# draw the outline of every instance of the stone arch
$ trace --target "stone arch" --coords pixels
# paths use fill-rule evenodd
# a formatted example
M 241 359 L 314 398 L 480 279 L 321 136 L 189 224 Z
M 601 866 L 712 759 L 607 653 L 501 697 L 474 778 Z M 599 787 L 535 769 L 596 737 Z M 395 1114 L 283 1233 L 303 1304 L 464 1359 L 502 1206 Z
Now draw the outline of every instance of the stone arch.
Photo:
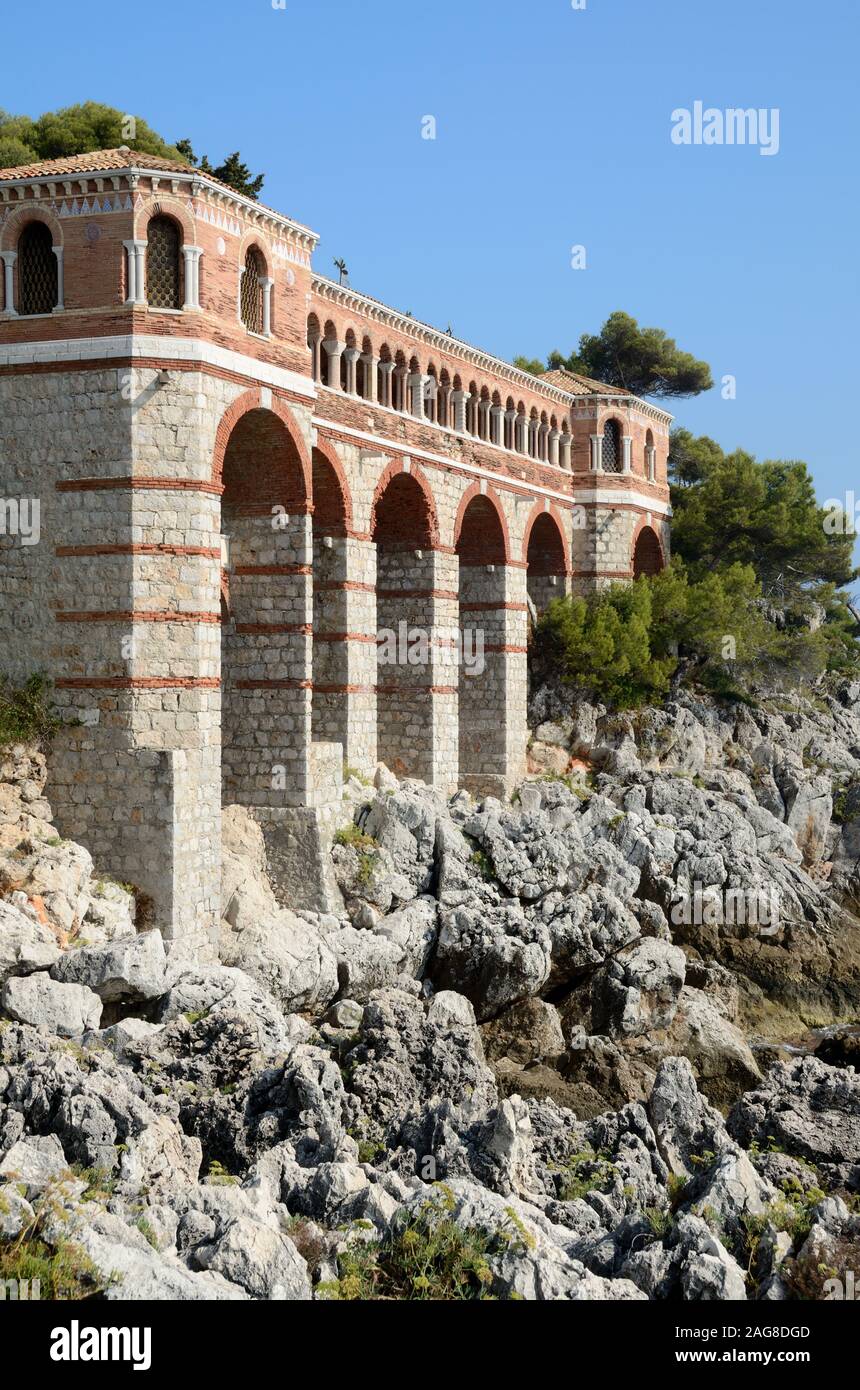
M 566 580 L 570 573 L 569 554 L 564 525 L 554 505 L 548 511 L 541 503 L 537 503 L 529 520 L 524 538 L 523 557 L 527 570 L 527 591 L 536 611 L 540 613 L 552 599 L 564 595 Z
M 638 525 L 633 539 L 632 554 L 632 569 L 634 579 L 647 575 L 659 574 L 665 567 L 665 559 L 662 545 L 655 529 L 643 518 Z
M 313 529 L 320 534 L 336 535 L 345 537 L 352 528 L 352 501 L 344 468 L 333 446 L 323 438 L 319 437 L 312 450 L 312 477 Z
M 359 742 L 351 715 L 350 687 L 353 683 L 351 649 L 361 637 L 352 630 L 360 596 L 349 592 L 350 556 L 356 548 L 350 540 L 352 504 L 344 470 L 333 443 L 319 437 L 312 450 L 313 512 L 312 552 L 313 556 L 312 719 L 312 737 L 315 742 L 340 745 L 340 760 L 354 761 L 353 747 Z
M 276 397 L 271 397 L 269 404 L 264 408 L 262 391 L 256 387 L 245 392 L 234 401 L 224 414 L 218 426 L 213 457 L 212 480 L 215 484 L 223 484 L 224 465 L 227 448 L 236 426 L 244 416 L 254 411 L 262 411 L 275 416 L 283 427 L 295 451 L 301 472 L 303 485 L 301 496 L 296 498 L 295 511 L 305 512 L 312 509 L 312 466 L 305 441 L 297 422 L 288 407 Z
M 213 476 L 221 485 L 221 540 L 230 612 L 221 629 L 222 711 L 222 794 L 224 801 L 262 808 L 308 804 L 311 736 L 311 640 L 310 636 L 312 469 L 304 442 L 288 407 L 258 389 L 243 393 L 224 414 L 217 433 Z
M 475 482 L 464 492 L 459 505 L 454 530 L 454 543 L 462 566 L 464 552 L 474 556 L 470 563 L 510 564 L 512 555 L 508 527 L 501 501 L 495 491 L 489 487 L 482 493 L 480 483 Z M 480 509 L 481 520 L 491 523 L 485 532 L 480 533 L 476 530 L 473 536 L 464 535 L 464 524 L 472 504 L 478 498 L 486 505 Z M 498 528 L 498 537 L 493 535 L 491 513 L 494 513 Z M 472 521 L 474 525 L 476 513 L 472 512 Z
M 438 524 L 431 491 L 421 471 L 413 466 L 407 472 L 401 461 L 395 461 L 384 471 L 376 490 L 372 512 L 372 537 L 376 550 L 377 645 L 377 725 L 378 755 L 396 774 L 420 777 L 429 782 L 437 781 L 441 768 L 439 737 L 442 724 L 438 707 L 438 688 L 434 676 L 440 653 L 433 647 L 442 611 L 440 576 L 451 559 L 438 548 Z M 449 712 L 445 720 L 452 746 L 450 763 L 456 761 L 456 736 L 451 737 Z M 457 596 L 452 591 L 446 601 L 453 612 Z
M 431 487 L 422 470 L 413 463 L 407 471 L 402 460 L 393 460 L 385 469 L 376 486 L 371 513 L 371 536 L 378 544 L 378 532 L 390 544 L 395 540 L 399 529 L 402 533 L 403 548 L 436 549 L 439 545 L 439 524 Z M 416 511 L 411 516 L 409 504 L 398 520 L 397 505 L 401 502 L 414 505 Z M 398 483 L 396 493 L 390 490 L 401 477 L 409 483 Z M 420 502 L 412 490 L 417 487 L 421 498 Z
M 516 675 L 509 630 L 513 614 L 508 587 L 514 577 L 521 582 L 521 573 L 508 567 L 510 548 L 504 514 L 497 498 L 474 484 L 464 493 L 457 516 L 455 547 L 459 563 L 458 586 L 460 658 L 457 671 L 459 767 L 462 784 L 475 794 L 504 794 L 508 770 L 508 718 Z M 525 671 L 518 673 L 524 686 Z

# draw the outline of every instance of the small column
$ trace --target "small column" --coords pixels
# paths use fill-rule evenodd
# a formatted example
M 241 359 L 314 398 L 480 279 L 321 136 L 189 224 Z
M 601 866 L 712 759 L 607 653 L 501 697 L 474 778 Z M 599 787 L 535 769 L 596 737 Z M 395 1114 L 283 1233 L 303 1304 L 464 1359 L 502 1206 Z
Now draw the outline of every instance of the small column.
M 632 437 L 625 434 L 622 438 L 622 473 L 630 473 L 632 468 Z
M 376 393 L 377 371 L 379 359 L 372 354 L 362 354 L 360 359 L 364 367 L 363 386 L 363 398 L 370 402 L 376 402 Z
M 492 442 L 502 447 L 504 446 L 504 430 L 505 412 L 503 407 L 499 405 L 493 405 L 490 412 L 492 420 L 491 437 Z
M 391 408 L 393 404 L 393 381 L 394 361 L 384 361 L 379 363 L 379 369 L 381 373 L 381 393 L 380 404 L 386 407 Z
M 541 423 L 538 428 L 537 433 L 538 444 L 537 448 L 538 456 L 542 461 L 548 461 L 549 455 L 549 447 L 548 443 L 550 431 L 550 426 L 546 423 Z
M 341 357 L 346 348 L 346 344 L 339 342 L 335 339 L 323 339 L 322 344 L 328 359 L 326 383 L 336 389 L 340 387 L 340 367 Z
M 55 306 L 53 312 L 62 312 L 64 308 L 64 271 L 63 250 L 63 246 L 53 246 L 52 249 L 57 261 L 57 301 Z
M 560 431 L 556 428 L 552 428 L 549 433 L 548 462 L 557 467 L 559 463 L 559 447 L 561 436 Z
M 408 371 L 405 366 L 396 366 L 393 376 L 393 407 L 401 412 L 407 409 L 407 387 Z
M 435 377 L 431 375 L 423 376 L 422 395 L 425 417 L 433 423 L 437 423 L 438 384 Z
M 126 305 L 141 305 L 146 303 L 145 292 L 146 285 L 145 276 L 145 263 L 144 256 L 147 242 L 130 240 L 123 243 L 127 254 L 127 286 L 128 290 Z
M 321 378 L 321 339 L 319 335 L 311 338 L 308 345 L 311 353 L 312 363 L 312 377 L 315 382 L 320 382 Z
M 508 433 L 503 441 L 506 448 L 515 449 L 515 435 L 517 414 L 513 408 L 505 411 L 504 418 Z M 508 436 L 510 440 L 508 444 Z
M 271 298 L 274 282 L 273 278 L 260 276 L 259 281 L 262 292 L 262 335 L 266 337 L 271 336 Z
M 17 316 L 17 311 L 14 305 L 14 267 L 17 257 L 17 251 L 3 251 L 2 255 L 4 266 L 4 283 L 5 287 L 4 312 L 8 317 Z
M 466 434 L 466 407 L 469 396 L 469 392 L 459 391 L 453 391 L 450 396 L 454 411 L 453 427 L 456 432 L 462 434 Z
M 184 310 L 196 310 L 200 308 L 199 299 L 199 263 L 202 252 L 201 247 L 187 245 L 182 247 L 184 260 L 185 295 L 183 307 Z
M 478 405 L 478 433 L 480 438 L 488 441 L 491 439 L 490 424 L 491 401 L 487 399 L 480 399 Z
M 603 465 L 603 435 L 590 435 L 591 454 L 590 459 L 590 469 L 593 473 L 602 471 Z
M 516 417 L 515 426 L 516 435 L 515 442 L 515 447 L 516 451 L 524 455 L 528 455 L 528 446 L 529 424 L 528 419 L 525 414 L 521 414 Z
M 570 471 L 572 464 L 572 437 L 568 434 L 562 434 L 560 442 L 560 464 L 563 469 Z
M 146 263 L 147 241 L 134 241 L 134 248 L 137 297 L 137 303 L 147 304 L 146 285 Z
M 418 373 L 413 373 L 408 376 L 407 382 L 409 390 L 409 412 L 418 419 L 424 419 L 423 389 L 424 377 Z
M 528 422 L 528 452 L 530 457 L 538 458 L 538 439 L 540 426 L 538 421 L 531 417 Z
M 346 348 L 343 355 L 346 365 L 346 393 L 353 395 L 357 395 L 357 369 L 356 365 L 361 354 L 359 348 Z
M 647 446 L 645 451 L 646 469 L 646 473 L 647 477 L 650 481 L 654 481 L 656 477 L 656 448 L 653 446 Z

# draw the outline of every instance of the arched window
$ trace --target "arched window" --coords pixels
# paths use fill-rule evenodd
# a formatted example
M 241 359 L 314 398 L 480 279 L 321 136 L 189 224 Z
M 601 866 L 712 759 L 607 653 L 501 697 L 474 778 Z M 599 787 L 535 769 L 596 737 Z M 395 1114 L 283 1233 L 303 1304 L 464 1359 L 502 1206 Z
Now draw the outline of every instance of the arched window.
M 259 334 L 263 332 L 262 288 L 260 282 L 266 272 L 261 253 L 253 246 L 247 250 L 241 281 L 240 298 L 240 319 L 248 331 Z
M 146 296 L 149 308 L 178 309 L 182 307 L 180 283 L 180 233 L 177 225 L 170 217 L 158 216 L 150 220 L 147 231 Z
M 621 433 L 618 422 L 614 420 L 608 420 L 604 426 L 603 437 L 603 447 L 602 464 L 604 472 L 620 473 L 622 469 Z
M 58 262 L 53 250 L 53 239 L 50 229 L 43 222 L 37 221 L 28 225 L 23 231 L 18 244 L 19 292 L 19 314 L 30 315 L 51 313 L 58 303 Z
M 315 313 L 311 313 L 308 318 L 307 329 L 307 344 L 311 354 L 312 374 L 314 381 L 321 382 L 321 358 L 322 350 L 321 345 L 322 335 L 318 318 Z

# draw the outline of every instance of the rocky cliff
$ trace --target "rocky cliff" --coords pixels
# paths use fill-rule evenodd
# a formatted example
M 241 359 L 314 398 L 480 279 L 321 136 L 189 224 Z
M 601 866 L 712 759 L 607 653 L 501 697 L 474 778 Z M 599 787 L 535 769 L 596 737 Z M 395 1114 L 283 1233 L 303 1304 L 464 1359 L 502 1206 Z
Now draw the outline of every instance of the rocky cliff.
M 855 1268 L 860 1255 L 860 1084 L 852 1026 L 860 1016 L 860 687 L 847 683 L 790 706 L 726 706 L 685 695 L 661 708 L 620 715 L 541 692 L 533 699 L 531 773 L 509 804 L 460 794 L 449 801 L 380 767 L 373 786 L 350 781 L 332 860 L 344 907 L 338 915 L 299 914 L 278 905 L 267 881 L 263 838 L 247 811 L 227 810 L 222 927 L 217 959 L 191 964 L 167 952 L 130 888 L 96 876 L 88 852 L 56 837 L 45 792 L 44 762 L 34 749 L 8 750 L 0 764 L 0 1275 L 8 1279 L 36 1251 L 48 1285 L 115 1298 L 261 1299 L 493 1297 L 539 1299 L 779 1299 L 822 1296 L 823 1268 Z

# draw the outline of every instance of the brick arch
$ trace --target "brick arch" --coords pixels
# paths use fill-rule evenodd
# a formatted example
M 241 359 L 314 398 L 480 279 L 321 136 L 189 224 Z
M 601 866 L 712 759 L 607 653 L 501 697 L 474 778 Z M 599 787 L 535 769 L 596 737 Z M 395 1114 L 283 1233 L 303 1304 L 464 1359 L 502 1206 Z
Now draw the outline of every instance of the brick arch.
M 528 568 L 528 556 L 530 540 L 535 526 L 543 515 L 550 517 L 555 524 L 561 545 L 564 561 L 564 574 L 569 576 L 571 572 L 570 552 L 566 526 L 556 505 L 552 503 L 548 510 L 543 502 L 537 501 L 533 508 L 525 529 L 522 551 L 522 562 Z
M 64 246 L 64 236 L 61 221 L 51 210 L 41 206 L 26 206 L 14 210 L 8 218 L 0 232 L 0 250 L 16 250 L 21 235 L 28 224 L 38 221 L 44 223 L 51 231 L 54 245 L 60 247 Z
M 648 522 L 647 517 L 641 516 L 633 533 L 631 545 L 631 571 L 634 577 L 658 573 L 666 567 L 665 552 L 658 527 Z
M 304 495 L 300 510 L 304 512 L 312 512 L 312 464 L 305 441 L 292 413 L 284 403 L 273 396 L 268 406 L 263 406 L 261 389 L 253 388 L 245 392 L 235 400 L 222 417 L 217 428 L 213 458 L 212 482 L 223 486 L 224 461 L 231 436 L 238 423 L 252 411 L 264 410 L 278 419 L 286 431 L 296 450 L 301 471 L 303 491 Z
M 195 224 L 181 200 L 171 195 L 154 195 L 149 197 L 134 211 L 134 239 L 145 240 L 149 222 L 154 218 L 160 216 L 169 217 L 178 224 L 182 232 L 183 245 L 195 245 Z
M 407 472 L 402 459 L 397 459 L 390 462 L 379 479 L 375 490 L 371 513 L 370 535 L 375 539 L 378 524 L 381 520 L 380 507 L 390 486 L 401 477 L 409 478 L 419 489 L 423 498 L 423 513 L 421 520 L 425 531 L 424 544 L 430 549 L 439 549 L 439 528 L 437 512 L 430 485 L 422 470 L 413 463 Z
M 507 523 L 502 505 L 497 493 L 489 487 L 483 493 L 479 483 L 475 482 L 464 492 L 459 505 L 454 528 L 454 547 L 459 550 L 467 511 L 474 500 L 479 498 L 486 502 L 494 511 L 501 529 L 502 555 L 484 559 L 483 563 L 498 563 L 511 564 L 512 554 Z
M 352 499 L 344 468 L 333 446 L 325 438 L 318 437 L 312 451 L 312 497 L 316 529 L 331 534 L 350 534 L 353 525 Z M 333 495 L 318 497 L 320 479 L 313 458 L 313 454 L 319 454 L 333 475 L 331 480 L 326 480 L 325 492 Z
M 240 274 L 244 269 L 247 252 L 252 245 L 260 254 L 264 263 L 266 277 L 274 278 L 274 264 L 273 255 L 268 243 L 257 230 L 252 229 L 245 232 L 239 244 L 237 259 L 237 263 Z

